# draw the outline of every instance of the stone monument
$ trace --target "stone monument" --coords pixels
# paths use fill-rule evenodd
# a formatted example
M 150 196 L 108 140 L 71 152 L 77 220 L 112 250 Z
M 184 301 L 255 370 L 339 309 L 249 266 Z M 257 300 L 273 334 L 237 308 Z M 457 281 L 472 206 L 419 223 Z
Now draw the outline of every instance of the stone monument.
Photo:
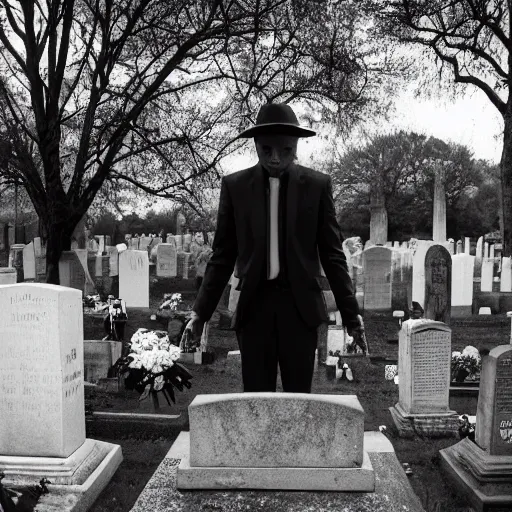
M 364 296 L 364 310 L 391 311 L 391 265 L 392 249 L 385 247 L 375 246 L 363 251 Z
M 425 296 L 421 303 L 425 311 L 424 317 L 429 319 L 450 324 L 451 306 L 451 277 L 452 258 L 446 248 L 441 245 L 432 245 L 427 251 L 425 258 Z
M 136 251 L 132 250 L 127 250 L 119 254 L 119 297 L 125 301 L 127 307 L 138 307 L 149 308 L 149 260 L 147 250 Z
M 391 415 L 400 435 L 404 437 L 412 437 L 416 434 L 432 437 L 454 436 L 458 434 L 458 416 L 456 412 L 449 409 L 449 390 L 451 378 L 451 329 L 443 323 L 425 319 L 403 321 L 399 336 L 399 401 L 395 406 L 390 408 Z
M 451 313 L 452 317 L 463 317 L 472 315 L 473 291 L 473 277 L 474 273 L 475 257 L 465 253 L 452 256 L 452 274 L 451 297 Z
M 175 244 L 171 243 L 161 243 L 156 248 L 157 253 L 156 272 L 157 277 L 177 277 L 177 252 Z
M 466 438 L 454 445 L 440 451 L 441 459 L 441 466 L 460 491 L 477 511 L 492 510 L 512 510 L 512 345 L 494 347 L 487 356 L 483 358 L 476 419 L 475 443 Z
M 441 163 L 436 165 L 435 176 L 434 189 L 433 208 L 433 242 L 442 243 L 446 242 L 446 211 L 445 176 L 445 170 Z
M 82 295 L 80 291 L 56 285 L 23 283 L 0 287 L 0 342 L 2 353 L 0 360 L 0 373 L 4 382 L 0 410 L 0 469 L 6 476 L 2 483 L 14 488 L 37 484 L 43 476 L 51 481 L 50 493 L 39 500 L 37 510 L 47 510 L 45 500 L 53 504 L 53 511 L 87 510 L 108 482 L 122 460 L 121 446 L 85 438 L 85 433 Z

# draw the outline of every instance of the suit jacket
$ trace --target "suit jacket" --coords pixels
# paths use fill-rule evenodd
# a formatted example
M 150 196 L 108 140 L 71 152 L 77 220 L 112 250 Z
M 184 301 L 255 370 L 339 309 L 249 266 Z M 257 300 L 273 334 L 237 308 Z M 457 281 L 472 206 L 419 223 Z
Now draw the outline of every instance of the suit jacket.
M 322 287 L 321 263 L 334 296 L 345 326 L 354 327 L 358 325 L 357 317 L 359 310 L 343 249 L 336 217 L 330 176 L 293 163 L 290 169 L 286 209 L 286 251 L 288 279 L 296 305 L 305 322 L 313 328 L 328 320 Z M 262 166 L 258 164 L 253 167 L 222 177 L 216 232 L 212 248 L 213 252 L 206 268 L 205 275 L 193 308 L 200 318 L 206 321 L 210 319 L 236 266 L 240 295 L 237 309 L 231 325 L 236 329 L 242 326 L 245 314 L 252 298 L 265 275 L 263 268 L 266 264 L 267 250 L 265 185 Z

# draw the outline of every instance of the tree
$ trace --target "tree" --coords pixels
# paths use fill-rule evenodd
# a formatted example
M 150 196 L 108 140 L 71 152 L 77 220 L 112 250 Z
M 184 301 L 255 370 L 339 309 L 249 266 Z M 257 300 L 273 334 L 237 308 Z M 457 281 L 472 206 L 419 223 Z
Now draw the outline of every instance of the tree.
M 365 39 L 367 22 L 355 2 L 288 0 L 94 0 L 49 0 L 45 3 L 29 0 L 17 4 L 0 0 L 0 123 L 6 127 L 0 136 L 12 149 L 8 168 L 23 183 L 45 230 L 47 241 L 47 282 L 58 283 L 58 262 L 62 251 L 69 249 L 72 232 L 102 190 L 122 192 L 125 183 L 165 199 L 188 194 L 201 175 L 211 174 L 220 180 L 219 161 L 241 144 L 230 140 L 233 134 L 248 125 L 262 101 L 293 101 L 303 97 L 313 109 L 321 108 L 324 118 L 343 120 L 346 124 L 372 112 L 376 104 L 374 94 L 379 82 L 391 83 L 389 62 L 378 64 L 381 47 Z
M 511 3 L 503 0 L 486 1 L 464 0 L 411 0 L 389 1 L 378 0 L 366 2 L 367 9 L 378 14 L 378 30 L 380 35 L 400 44 L 413 45 L 424 50 L 424 57 L 433 56 L 441 78 L 465 86 L 472 86 L 481 90 L 500 114 L 503 120 L 503 147 L 500 164 L 502 215 L 503 254 L 512 255 L 512 98 L 510 94 L 510 85 L 512 81 L 512 43 L 510 29 Z M 419 59 L 424 66 L 425 59 Z
M 342 229 L 368 238 L 366 228 L 370 219 L 368 213 L 374 206 L 377 196 L 389 219 L 390 234 L 399 238 L 421 234 L 431 236 L 433 199 L 435 172 L 438 162 L 444 162 L 446 173 L 445 185 L 448 215 L 455 215 L 461 198 L 480 184 L 482 180 L 480 167 L 476 165 L 469 150 L 464 145 L 448 144 L 441 140 L 412 132 L 399 131 L 393 134 L 376 136 L 363 146 L 356 146 L 348 149 L 344 155 L 338 155 L 331 165 L 335 199 L 340 207 Z M 359 227 L 351 221 L 351 216 L 359 219 Z

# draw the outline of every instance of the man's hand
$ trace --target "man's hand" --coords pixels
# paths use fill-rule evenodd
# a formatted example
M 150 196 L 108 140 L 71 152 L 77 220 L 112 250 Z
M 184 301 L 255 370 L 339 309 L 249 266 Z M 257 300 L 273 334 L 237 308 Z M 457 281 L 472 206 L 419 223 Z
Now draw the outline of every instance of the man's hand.
M 188 331 L 190 332 L 190 335 L 193 341 L 195 341 L 201 338 L 203 332 L 204 326 L 206 322 L 200 319 L 196 312 L 192 311 L 190 319 L 185 328 L 185 332 Z
M 359 322 L 359 325 L 355 327 L 347 328 L 347 332 L 349 336 L 353 337 L 355 345 L 360 347 L 364 354 L 366 354 L 368 350 L 363 319 L 361 315 L 358 315 L 357 318 Z

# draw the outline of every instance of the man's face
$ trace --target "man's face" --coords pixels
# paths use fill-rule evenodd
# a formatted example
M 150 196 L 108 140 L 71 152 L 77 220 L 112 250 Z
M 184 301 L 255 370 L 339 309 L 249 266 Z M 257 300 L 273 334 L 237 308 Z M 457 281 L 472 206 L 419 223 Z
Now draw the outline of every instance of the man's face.
M 287 169 L 294 159 L 296 154 L 297 149 L 298 137 L 286 135 L 262 135 L 255 138 L 256 148 L 260 163 L 262 165 L 270 171 L 281 172 Z

